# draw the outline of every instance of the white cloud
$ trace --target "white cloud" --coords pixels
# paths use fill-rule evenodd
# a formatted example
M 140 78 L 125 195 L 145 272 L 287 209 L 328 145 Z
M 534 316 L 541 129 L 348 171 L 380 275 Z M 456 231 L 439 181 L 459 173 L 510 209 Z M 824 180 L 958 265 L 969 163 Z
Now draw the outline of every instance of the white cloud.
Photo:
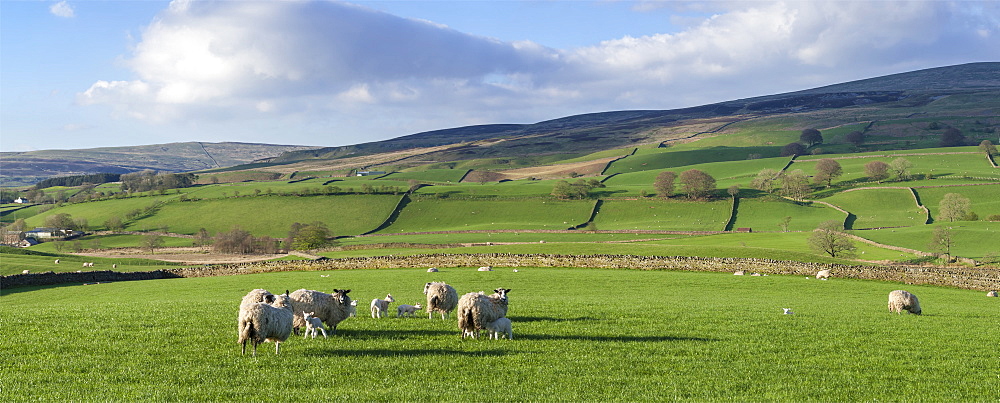
M 159 122 L 178 120 L 243 121 L 257 117 L 311 123 L 300 131 L 312 133 L 331 131 L 316 128 L 317 122 L 335 123 L 338 133 L 375 133 L 383 138 L 422 130 L 479 123 L 530 122 L 576 113 L 633 108 L 670 108 L 798 89 L 911 69 L 1000 58 L 1000 45 L 990 39 L 1000 28 L 998 3 L 980 2 L 811 1 L 771 2 L 644 3 L 636 7 L 644 12 L 682 12 L 687 8 L 702 16 L 708 9 L 714 14 L 677 32 L 637 37 L 614 38 L 589 47 L 570 50 L 551 49 L 529 41 L 510 43 L 460 32 L 437 23 L 394 16 L 355 5 L 325 1 L 252 2 L 175 0 L 147 27 L 126 64 L 137 76 L 129 81 L 98 81 L 77 97 L 80 105 L 111 104 L 117 115 Z M 334 140 L 335 143 L 362 142 L 364 138 Z
M 65 1 L 59 1 L 61 2 L 52 5 L 49 9 L 52 14 L 59 17 L 67 18 L 71 18 L 75 16 L 74 9 Z

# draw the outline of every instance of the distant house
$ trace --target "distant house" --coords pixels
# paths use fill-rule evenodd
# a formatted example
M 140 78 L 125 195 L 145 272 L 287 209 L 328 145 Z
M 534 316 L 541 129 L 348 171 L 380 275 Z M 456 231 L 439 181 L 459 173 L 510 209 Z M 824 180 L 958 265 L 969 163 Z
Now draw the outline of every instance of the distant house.
M 81 232 L 69 229 L 49 228 L 44 227 L 42 228 L 36 228 L 30 231 L 26 231 L 24 234 L 25 238 L 42 239 L 62 239 L 82 234 Z
M 387 173 L 384 171 L 357 171 L 355 175 L 359 177 L 364 176 L 372 176 L 383 175 Z
M 15 202 L 13 203 L 24 204 L 29 203 L 29 200 L 21 197 L 19 197 L 13 201 Z
M 750 233 L 752 232 L 752 228 L 748 227 L 742 227 L 736 229 L 736 232 L 743 233 Z

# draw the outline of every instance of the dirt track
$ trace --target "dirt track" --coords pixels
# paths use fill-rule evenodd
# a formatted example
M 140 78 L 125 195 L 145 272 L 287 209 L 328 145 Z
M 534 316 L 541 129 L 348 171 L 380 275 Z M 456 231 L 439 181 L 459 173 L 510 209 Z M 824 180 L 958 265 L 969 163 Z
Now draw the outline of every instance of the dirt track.
M 214 253 L 198 248 L 169 248 L 159 249 L 154 253 L 150 253 L 146 250 L 135 248 L 124 248 L 97 252 L 78 253 L 75 255 L 108 258 L 132 258 L 151 259 L 163 261 L 196 265 L 207 264 L 246 263 L 268 260 L 288 256 L 288 254 L 239 255 L 235 254 Z

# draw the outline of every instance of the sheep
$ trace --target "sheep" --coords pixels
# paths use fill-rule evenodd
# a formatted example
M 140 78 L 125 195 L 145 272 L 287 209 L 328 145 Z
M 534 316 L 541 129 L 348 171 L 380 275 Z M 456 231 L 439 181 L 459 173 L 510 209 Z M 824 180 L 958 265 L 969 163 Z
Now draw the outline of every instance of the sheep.
M 497 288 L 494 294 L 487 296 L 482 293 L 469 293 L 464 295 L 459 299 L 458 308 L 458 325 L 461 331 L 463 340 L 467 335 L 471 335 L 475 339 L 478 335 L 479 330 L 484 329 L 487 324 L 495 321 L 506 316 L 508 308 L 508 301 L 507 294 L 512 290 L 508 289 Z
M 440 271 L 436 268 L 432 267 L 427 269 L 427 272 L 438 272 Z
M 244 296 L 241 302 L 241 311 L 244 306 L 256 303 L 263 302 L 267 301 L 268 297 L 269 296 L 273 297 L 273 294 L 266 290 L 262 289 L 254 289 Z
M 305 338 L 312 334 L 312 338 L 316 339 L 315 338 L 317 334 L 317 330 L 322 332 L 324 338 L 327 338 L 327 334 L 323 324 L 322 320 L 313 316 L 314 312 L 303 312 L 303 318 L 306 323 L 306 329 L 303 337 Z
M 998 297 L 998 292 L 996 291 L 989 291 L 986 296 L 989 297 Z
M 788 308 L 783 308 L 784 312 L 784 314 L 788 315 L 795 314 Z
M 387 316 L 388 308 L 389 303 L 395 302 L 394 298 L 389 293 L 385 299 L 373 299 L 370 305 L 371 315 L 372 318 L 378 318 L 382 317 Z
M 22 274 L 28 274 L 31 272 L 28 270 L 24 270 L 23 269 Z
M 443 282 L 430 282 L 425 284 L 423 292 L 427 297 L 426 308 L 429 320 L 433 317 L 433 312 L 439 312 L 443 320 L 447 318 L 450 312 L 456 308 L 458 301 L 458 295 L 456 290 L 451 286 Z
M 299 289 L 291 294 L 295 314 L 293 324 L 296 335 L 299 329 L 306 326 L 305 318 L 299 313 L 305 311 L 314 312 L 314 316 L 322 320 L 329 329 L 331 335 L 336 335 L 337 325 L 348 317 L 351 300 L 348 294 L 351 290 L 334 289 L 332 294 L 311 290 Z
M 817 279 L 821 279 L 825 280 L 830 278 L 831 274 L 830 270 L 826 269 L 827 270 L 821 270 L 817 272 L 816 277 Z
M 290 337 L 292 330 L 293 311 L 288 291 L 286 293 L 278 296 L 271 295 L 267 296 L 266 301 L 249 304 L 241 308 L 238 324 L 238 344 L 242 345 L 241 352 L 245 356 L 246 343 L 251 341 L 254 357 L 258 345 L 270 341 L 275 342 L 276 346 L 275 354 L 280 354 L 280 344 Z
M 60 259 L 55 259 L 54 262 L 54 264 L 58 264 L 60 263 Z
M 739 271 L 734 272 L 734 275 L 741 276 L 745 275 L 745 272 L 743 270 L 739 270 Z
M 348 308 L 348 317 L 356 317 L 356 314 L 357 300 L 352 300 Z
M 517 269 L 513 269 L 514 274 L 515 273 L 519 272 L 519 270 Z
M 420 305 L 419 303 L 415 305 L 400 304 L 402 305 L 397 306 L 397 318 L 404 316 L 409 316 L 413 318 L 415 311 L 422 309 L 421 303 Z
M 903 310 L 917 315 L 921 315 L 922 311 L 917 297 L 909 292 L 902 290 L 894 290 L 888 294 L 888 311 L 900 314 Z
M 477 268 L 477 271 L 493 271 L 491 266 L 485 266 Z
M 499 340 L 503 334 L 508 340 L 513 340 L 511 319 L 504 317 L 496 320 L 496 321 L 486 324 L 486 328 L 491 339 Z

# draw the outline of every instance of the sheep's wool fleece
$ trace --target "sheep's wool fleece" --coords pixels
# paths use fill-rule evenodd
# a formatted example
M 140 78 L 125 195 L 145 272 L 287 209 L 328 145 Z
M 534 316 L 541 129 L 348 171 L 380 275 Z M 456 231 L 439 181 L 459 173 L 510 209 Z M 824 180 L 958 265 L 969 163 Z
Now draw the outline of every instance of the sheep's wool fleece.
M 888 298 L 888 311 L 893 312 L 900 313 L 904 311 L 915 314 L 921 314 L 922 312 L 919 302 L 916 296 L 904 290 L 895 290 L 890 292 Z
M 251 304 L 246 307 L 245 315 L 241 315 L 239 327 L 240 331 L 239 343 L 242 343 L 249 340 L 256 345 L 267 341 L 282 342 L 288 339 L 292 331 L 292 315 L 291 306 L 286 295 L 275 296 L 274 306 L 263 302 Z
M 347 318 L 349 314 L 350 299 L 348 296 L 344 304 L 340 304 L 333 294 L 329 294 L 318 291 L 312 290 L 299 289 L 291 293 L 291 297 L 294 314 L 293 326 L 297 328 L 307 326 L 303 317 L 302 312 L 314 312 L 314 316 L 322 320 L 332 329 L 336 329 L 337 324 Z
M 457 291 L 451 286 L 442 282 L 433 282 L 427 287 L 426 294 L 427 299 L 426 310 L 429 313 L 439 312 L 443 314 L 447 314 L 456 308 L 458 301 Z
M 473 331 L 485 328 L 487 324 L 495 321 L 500 318 L 505 317 L 508 307 L 508 302 L 495 294 L 489 296 L 479 293 L 469 293 L 462 296 L 458 303 L 459 328 L 465 331 Z

